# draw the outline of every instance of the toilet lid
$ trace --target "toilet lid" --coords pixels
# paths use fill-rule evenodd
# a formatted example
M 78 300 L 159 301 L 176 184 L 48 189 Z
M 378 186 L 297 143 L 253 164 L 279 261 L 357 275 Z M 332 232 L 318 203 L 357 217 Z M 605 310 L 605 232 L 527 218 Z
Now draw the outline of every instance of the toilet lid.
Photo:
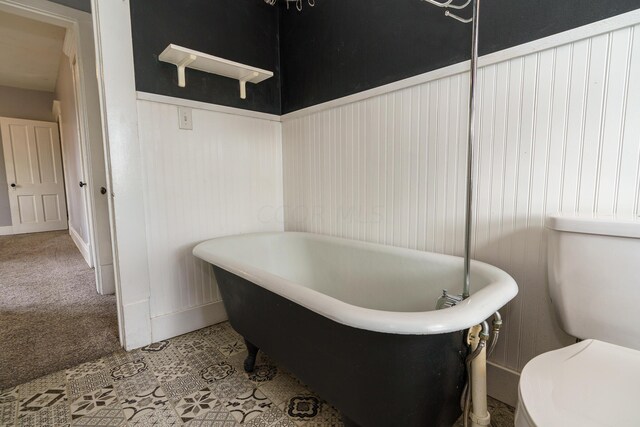
M 640 351 L 618 346 L 595 340 L 586 340 L 574 345 L 540 355 L 529 362 L 522 372 L 519 385 L 521 404 L 531 422 L 540 427 L 563 426 L 625 426 L 640 425 L 640 418 L 638 407 L 640 400 Z

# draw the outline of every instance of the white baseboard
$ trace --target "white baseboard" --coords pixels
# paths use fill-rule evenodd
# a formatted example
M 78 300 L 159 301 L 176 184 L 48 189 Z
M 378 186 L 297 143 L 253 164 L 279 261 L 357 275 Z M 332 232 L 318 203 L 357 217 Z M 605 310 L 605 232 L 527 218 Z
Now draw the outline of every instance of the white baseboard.
M 73 227 L 69 226 L 68 230 L 71 237 L 81 254 L 85 260 L 89 267 L 93 267 L 92 259 L 89 247 L 89 245 L 83 241 L 83 240 Z
M 487 391 L 488 395 L 511 406 L 516 407 L 518 396 L 518 386 L 520 377 L 520 373 L 499 365 L 495 364 L 491 362 L 487 362 Z
M 100 266 L 99 272 L 100 276 L 100 289 L 98 289 L 98 293 L 102 295 L 110 295 L 115 294 L 115 275 L 114 268 L 113 264 L 105 264 Z
M 222 301 L 218 301 L 176 312 L 151 318 L 152 341 L 155 342 L 177 336 L 227 320 L 227 315 L 223 305 Z
M 124 339 L 125 349 L 129 351 L 151 344 L 153 342 L 151 338 L 150 311 L 149 299 L 145 299 L 140 301 L 124 305 L 122 309 L 121 317 L 123 324 L 120 330 L 124 330 Z
M 6 235 L 10 235 L 14 234 L 13 227 L 14 226 L 4 226 L 0 227 L 0 236 Z

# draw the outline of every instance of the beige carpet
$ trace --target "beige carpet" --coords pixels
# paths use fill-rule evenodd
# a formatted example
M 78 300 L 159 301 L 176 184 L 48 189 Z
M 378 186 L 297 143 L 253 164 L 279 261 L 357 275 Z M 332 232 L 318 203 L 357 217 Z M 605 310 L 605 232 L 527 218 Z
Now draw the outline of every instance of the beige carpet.
M 0 236 L 0 389 L 2 389 L 112 353 L 119 348 L 115 295 L 103 296 L 96 293 L 94 273 L 87 265 L 66 231 L 9 236 Z

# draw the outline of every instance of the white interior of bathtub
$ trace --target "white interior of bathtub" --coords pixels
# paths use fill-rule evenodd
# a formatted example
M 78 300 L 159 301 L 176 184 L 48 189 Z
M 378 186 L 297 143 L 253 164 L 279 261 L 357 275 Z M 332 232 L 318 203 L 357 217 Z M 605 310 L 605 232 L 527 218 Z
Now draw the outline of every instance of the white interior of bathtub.
M 515 296 L 518 287 L 507 273 L 493 266 L 473 261 L 471 265 L 472 295 L 451 308 L 435 310 L 437 299 L 445 288 L 452 294 L 460 294 L 463 271 L 463 258 L 308 233 L 286 232 L 281 233 L 258 233 L 217 238 L 199 244 L 193 251 L 194 255 L 204 260 L 322 315 L 345 325 L 380 332 L 406 334 L 430 334 L 460 331 L 485 320 Z
M 223 243 L 220 239 L 208 249 L 220 257 L 232 260 L 237 264 L 245 264 L 352 305 L 369 309 L 397 312 L 421 312 L 434 310 L 436 301 L 445 288 L 452 294 L 461 294 L 463 260 L 461 258 L 357 242 L 350 240 L 336 239 L 302 233 L 279 233 L 232 237 Z M 473 290 L 477 291 L 488 284 L 489 280 L 486 276 L 472 273 Z

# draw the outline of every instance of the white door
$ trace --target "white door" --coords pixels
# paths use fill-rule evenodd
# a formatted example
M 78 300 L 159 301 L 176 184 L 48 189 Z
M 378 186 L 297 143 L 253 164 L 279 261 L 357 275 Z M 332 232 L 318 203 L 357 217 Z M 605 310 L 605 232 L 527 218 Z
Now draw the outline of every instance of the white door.
M 0 118 L 0 125 L 5 161 L 13 230 L 15 234 L 67 229 L 67 214 L 58 128 L 56 123 L 8 118 Z

